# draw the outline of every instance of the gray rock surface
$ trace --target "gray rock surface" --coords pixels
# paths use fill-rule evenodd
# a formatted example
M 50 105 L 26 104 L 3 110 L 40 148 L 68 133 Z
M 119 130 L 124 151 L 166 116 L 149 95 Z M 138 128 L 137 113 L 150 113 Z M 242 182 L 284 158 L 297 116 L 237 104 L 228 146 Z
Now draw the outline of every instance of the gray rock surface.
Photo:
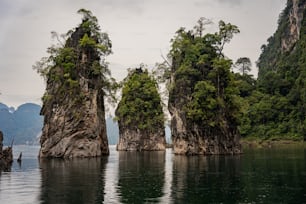
M 43 108 L 42 112 L 45 117 L 44 121 L 44 125 L 40 142 L 41 142 L 40 157 L 62 157 L 66 158 L 79 157 L 95 157 L 109 154 L 108 145 L 108 141 L 106 135 L 106 126 L 105 122 L 103 100 L 99 95 L 99 91 L 95 90 L 92 90 L 84 94 L 86 99 L 80 106 L 70 105 L 72 99 L 67 98 L 64 103 L 51 109 Z
M 104 104 L 104 93 L 102 89 L 103 79 L 102 74 L 93 74 L 92 68 L 94 62 L 100 62 L 99 54 L 95 49 L 91 47 L 84 49 L 79 46 L 80 39 L 87 33 L 82 27 L 77 27 L 65 44 L 65 48 L 72 48 L 76 54 L 77 59 L 70 74 L 74 83 L 72 87 L 68 82 L 63 72 L 63 67 L 59 66 L 53 67 L 49 72 L 46 90 L 44 98 L 45 98 L 41 113 L 44 117 L 44 124 L 40 141 L 41 147 L 39 154 L 40 157 L 75 158 L 76 157 L 96 157 L 109 154 L 108 141 L 106 133 L 105 113 Z
M 300 32 L 302 25 L 302 21 L 304 17 L 304 11 L 306 7 L 306 2 L 303 2 L 299 0 L 290 0 L 293 2 L 289 2 L 288 0 L 288 4 L 292 3 L 292 6 L 289 12 L 289 14 L 288 18 L 289 22 L 288 21 L 289 26 L 288 33 L 282 38 L 281 43 L 281 47 L 283 52 L 289 51 L 293 48 L 295 44 L 300 38 Z
M 131 130 L 127 128 L 125 129 L 120 131 L 119 138 L 119 142 L 117 146 L 117 150 L 122 151 L 164 151 L 166 147 L 165 134 L 165 133 L 164 129 L 160 129 L 160 130 L 153 133 L 143 131 L 139 130 Z
M 8 147 L 4 149 L 3 148 L 3 134 L 1 130 L 0 133 L 0 172 L 3 171 L 10 171 L 12 163 L 13 163 L 13 158 L 12 147 Z

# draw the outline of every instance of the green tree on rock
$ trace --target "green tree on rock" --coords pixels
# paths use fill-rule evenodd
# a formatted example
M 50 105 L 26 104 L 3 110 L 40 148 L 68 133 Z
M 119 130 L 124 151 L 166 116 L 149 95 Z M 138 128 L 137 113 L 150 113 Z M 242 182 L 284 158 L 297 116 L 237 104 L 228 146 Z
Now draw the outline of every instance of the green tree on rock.
M 203 24 L 200 19 L 199 25 L 195 26 L 195 30 L 187 31 L 183 28 L 179 29 L 172 41 L 171 50 L 169 55 L 172 63 L 169 68 L 172 77 L 166 76 L 170 81 L 169 90 L 169 110 L 172 116 L 171 125 L 174 148 L 175 154 L 231 154 L 240 152 L 238 124 L 241 113 L 240 108 L 241 100 L 239 96 L 239 91 L 236 87 L 233 73 L 231 73 L 230 69 L 232 65 L 232 60 L 226 58 L 222 52 L 225 44 L 230 42 L 235 33 L 239 33 L 237 26 L 221 21 L 219 23 L 219 31 L 213 34 L 210 33 L 203 35 Z M 166 70 L 162 73 L 166 74 L 170 72 Z
M 122 97 L 116 110 L 116 116 L 118 120 L 120 137 L 118 147 L 117 145 L 118 150 L 165 150 L 165 144 L 164 115 L 160 96 L 158 92 L 157 84 L 153 77 L 149 75 L 148 71 L 140 68 L 130 70 L 128 75 L 123 82 Z
M 43 101 L 47 103 L 51 98 L 55 99 L 55 95 L 59 96 L 65 92 L 65 94 L 69 93 L 72 94 L 76 93 L 80 88 L 79 83 L 76 81 L 80 78 L 87 80 L 93 79 L 94 83 L 90 83 L 90 87 L 98 87 L 102 89 L 104 95 L 114 99 L 114 91 L 116 87 L 115 80 L 110 75 L 110 71 L 108 68 L 108 64 L 105 60 L 105 57 L 112 53 L 111 49 L 112 45 L 107 33 L 101 32 L 97 19 L 89 10 L 81 9 L 77 12 L 83 16 L 81 24 L 74 29 L 67 32 L 59 37 L 56 32 L 52 32 L 53 37 L 57 38 L 59 43 L 48 48 L 49 57 L 44 57 L 32 67 L 49 83 L 52 81 L 57 82 L 61 86 L 57 89 L 57 93 L 44 93 Z M 59 39 L 61 37 L 64 42 Z
M 113 78 L 111 78 L 107 63 L 105 59 L 111 52 L 111 41 L 106 33 L 101 32 L 97 19 L 89 10 L 81 9 L 77 12 L 82 15 L 82 21 L 77 27 L 69 31 L 64 35 L 59 35 L 53 31 L 52 35 L 58 39 L 59 43 L 48 48 L 48 52 L 49 56 L 44 58 L 33 66 L 46 80 L 46 90 L 42 99 L 43 105 L 41 113 L 44 117 L 44 125 L 40 141 L 41 145 L 40 153 L 40 157 L 59 157 L 63 158 L 80 157 L 94 157 L 109 154 L 108 142 L 106 134 L 105 111 L 104 100 L 106 96 L 114 99 L 114 91 L 116 84 Z

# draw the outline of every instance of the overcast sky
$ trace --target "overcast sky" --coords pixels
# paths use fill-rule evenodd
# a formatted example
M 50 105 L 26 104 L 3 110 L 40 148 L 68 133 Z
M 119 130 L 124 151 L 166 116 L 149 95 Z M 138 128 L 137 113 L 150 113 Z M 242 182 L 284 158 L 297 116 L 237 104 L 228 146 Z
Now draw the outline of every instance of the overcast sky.
M 205 17 L 213 20 L 216 24 L 207 30 L 215 33 L 217 24 L 220 19 L 238 26 L 241 33 L 235 36 L 231 43 L 225 47 L 225 54 L 234 61 L 238 58 L 244 56 L 249 57 L 253 63 L 253 75 L 257 74 L 255 63 L 259 56 L 261 45 L 266 43 L 267 38 L 275 32 L 279 13 L 285 8 L 286 0 L 154 0 L 0 0 L 0 102 L 16 107 L 26 102 L 41 103 L 40 99 L 43 94 L 45 87 L 43 80 L 32 69 L 32 65 L 42 57 L 47 56 L 46 49 L 53 43 L 50 32 L 55 31 L 59 33 L 65 33 L 78 25 L 81 21 L 81 16 L 76 13 L 80 8 L 90 9 L 96 17 L 103 31 L 108 33 L 113 44 L 113 54 L 107 58 L 113 75 L 116 79 L 122 79 L 126 74 L 126 68 L 142 63 L 152 65 L 162 61 L 161 54 L 165 55 L 169 52 L 170 40 L 180 27 L 192 28 L 200 17 Z

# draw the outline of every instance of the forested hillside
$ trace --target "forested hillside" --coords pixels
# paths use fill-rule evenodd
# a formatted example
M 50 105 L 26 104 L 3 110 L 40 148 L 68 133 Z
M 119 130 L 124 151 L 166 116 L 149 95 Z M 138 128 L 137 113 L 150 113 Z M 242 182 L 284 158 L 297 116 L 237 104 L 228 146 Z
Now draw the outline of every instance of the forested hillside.
M 288 0 L 287 6 L 280 15 L 276 32 L 267 40 L 267 44 L 261 47 L 262 51 L 257 63 L 259 70 L 257 82 L 249 75 L 243 75 L 237 74 L 236 77 L 240 83 L 241 96 L 243 96 L 245 101 L 243 123 L 240 128 L 241 132 L 243 136 L 249 136 L 258 137 L 262 139 L 293 139 L 300 140 L 306 137 L 306 42 L 306 9 L 306 0 Z

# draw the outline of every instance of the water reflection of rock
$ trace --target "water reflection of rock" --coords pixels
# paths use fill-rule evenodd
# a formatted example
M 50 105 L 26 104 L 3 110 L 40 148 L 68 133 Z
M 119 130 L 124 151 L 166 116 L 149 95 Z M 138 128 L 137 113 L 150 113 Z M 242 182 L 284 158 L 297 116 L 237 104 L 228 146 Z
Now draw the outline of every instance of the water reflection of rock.
M 163 188 L 165 180 L 165 151 L 151 152 L 127 152 L 119 151 L 119 169 L 118 192 L 122 203 L 146 203 L 159 202 L 163 194 Z
M 171 195 L 173 203 L 220 203 L 227 201 L 230 203 L 236 203 L 241 198 L 241 189 L 239 189 L 239 181 L 240 167 L 240 156 L 211 156 L 207 157 L 199 156 L 194 156 L 190 157 L 184 156 L 173 156 L 173 171 L 172 188 Z
M 42 179 L 42 191 L 40 200 L 45 204 L 50 203 L 62 204 L 63 203 L 67 204 L 69 203 L 73 204 L 90 203 L 102 203 L 104 199 L 105 169 L 108 158 L 107 157 L 102 158 L 63 160 L 56 159 L 48 160 L 40 160 L 40 164 Z

